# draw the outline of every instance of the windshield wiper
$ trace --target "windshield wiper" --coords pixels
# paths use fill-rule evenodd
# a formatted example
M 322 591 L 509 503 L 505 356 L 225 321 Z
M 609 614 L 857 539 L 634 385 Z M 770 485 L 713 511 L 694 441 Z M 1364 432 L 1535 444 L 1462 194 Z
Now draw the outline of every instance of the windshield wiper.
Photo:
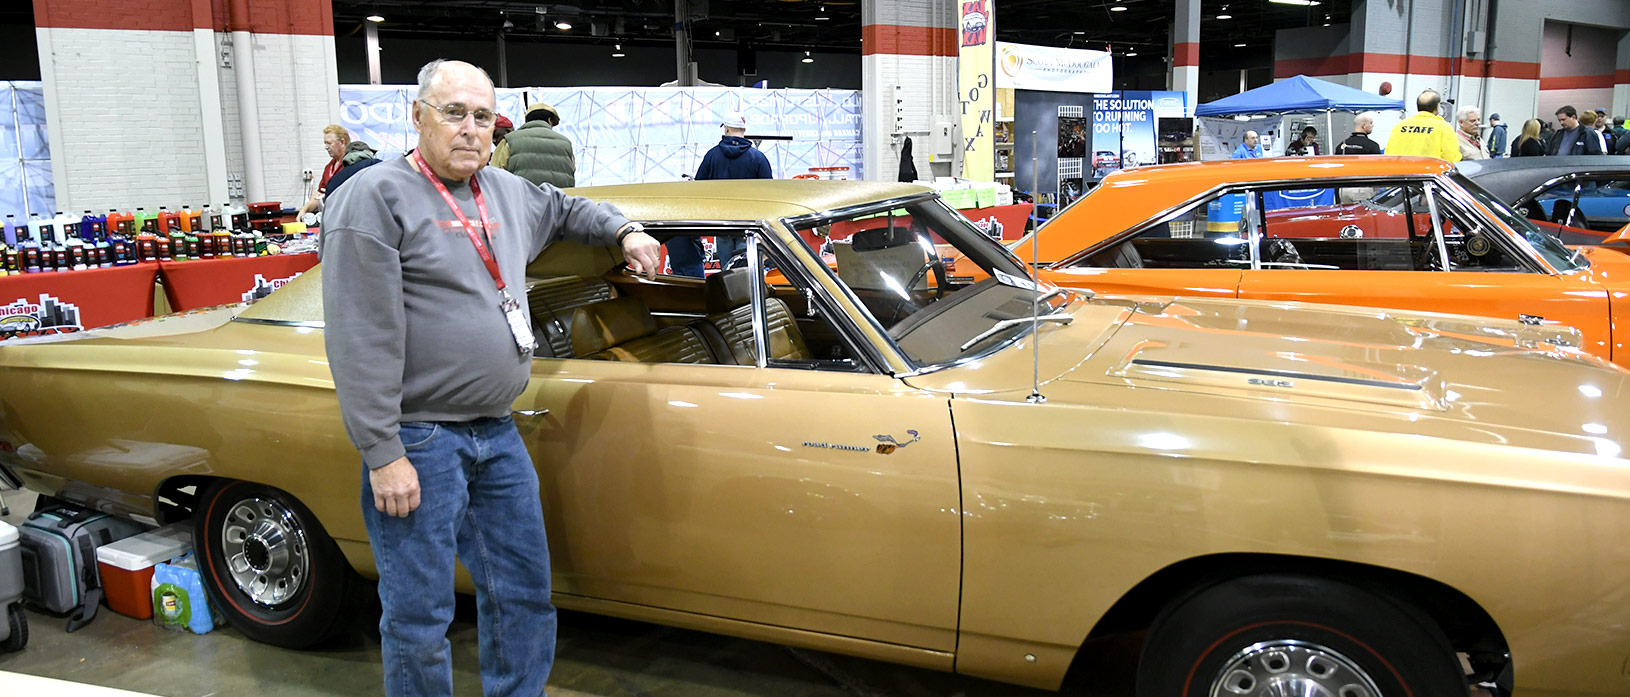
M 972 346 L 994 335 L 1012 327 L 1030 324 L 1037 322 L 1056 322 L 1067 325 L 1073 320 L 1073 316 L 1065 312 L 1033 317 L 1015 318 L 1000 321 L 985 331 L 977 335 L 960 346 L 959 351 L 965 351 Z

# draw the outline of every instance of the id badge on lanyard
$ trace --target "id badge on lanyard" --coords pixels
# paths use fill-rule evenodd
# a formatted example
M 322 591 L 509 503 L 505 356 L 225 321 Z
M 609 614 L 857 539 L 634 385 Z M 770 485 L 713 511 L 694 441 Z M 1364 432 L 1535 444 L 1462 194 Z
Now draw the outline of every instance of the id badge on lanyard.
M 452 197 L 444 184 L 436 177 L 420 154 L 415 149 L 413 156 L 416 166 L 437 190 L 459 221 L 495 283 L 500 296 L 499 309 L 504 315 L 519 352 L 525 356 L 537 348 L 535 338 L 530 328 L 529 318 L 522 312 L 520 303 L 509 293 L 493 255 L 482 239 L 483 235 L 489 235 L 493 227 L 476 178 L 472 175 L 469 183 L 481 218 L 482 235 L 476 233 L 474 227 Z

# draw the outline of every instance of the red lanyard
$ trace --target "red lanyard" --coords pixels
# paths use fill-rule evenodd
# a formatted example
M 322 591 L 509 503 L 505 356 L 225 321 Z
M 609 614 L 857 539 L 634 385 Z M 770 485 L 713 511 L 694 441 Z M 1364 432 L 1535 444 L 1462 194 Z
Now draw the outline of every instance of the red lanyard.
M 416 149 L 412 154 L 419 171 L 430 181 L 456 216 L 464 228 L 468 236 L 500 291 L 504 290 L 506 286 L 495 260 L 487 246 L 475 232 L 474 227 L 452 197 L 444 184 L 432 171 Z M 469 182 L 479 213 L 484 234 L 489 235 L 492 227 L 488 212 L 478 184 L 473 173 Z

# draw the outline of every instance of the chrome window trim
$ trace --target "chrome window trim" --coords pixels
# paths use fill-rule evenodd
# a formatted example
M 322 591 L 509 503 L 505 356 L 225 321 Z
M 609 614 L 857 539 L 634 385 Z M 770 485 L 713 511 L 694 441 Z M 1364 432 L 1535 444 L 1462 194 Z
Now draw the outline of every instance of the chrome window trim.
M 1262 199 L 1261 190 L 1248 192 L 1245 207 L 1241 214 L 1247 217 L 1247 242 L 1248 248 L 1249 270 L 1261 270 L 1260 247 L 1265 232 L 1264 217 L 1262 207 L 1258 202 Z
M 749 231 L 746 237 L 746 253 L 749 271 L 752 277 L 752 285 L 749 293 L 755 342 L 755 360 L 758 368 L 768 368 L 767 339 L 766 304 L 758 286 L 764 278 L 764 270 L 758 247 L 761 231 Z M 721 261 L 721 273 L 724 271 Z
M 805 264 L 799 263 L 792 250 L 781 244 L 769 220 L 755 223 L 753 232 L 760 237 L 760 244 L 769 243 L 749 253 L 749 268 L 752 268 L 754 255 L 758 258 L 758 278 L 763 279 L 763 255 L 777 256 L 778 268 L 794 287 L 812 291 L 820 312 L 826 316 L 848 346 L 855 351 L 857 364 L 864 371 L 879 374 L 889 374 L 888 362 L 873 343 L 864 339 L 849 313 L 842 312 L 814 279 Z M 766 321 L 761 307 L 754 312 L 755 337 L 759 336 L 761 324 Z M 767 342 L 759 338 L 758 343 L 760 356 L 767 353 Z M 766 361 L 763 367 L 773 367 Z
M 1490 211 L 1486 210 L 1470 193 L 1446 175 L 1433 178 L 1450 200 L 1465 212 L 1470 212 L 1494 225 L 1496 230 L 1504 235 L 1507 246 L 1520 250 L 1520 258 L 1526 259 L 1529 272 L 1557 276 L 1564 275 L 1563 271 L 1554 267 L 1539 254 L 1528 240 L 1508 226 Z M 1441 237 L 1441 225 L 1435 233 Z M 1445 255 L 1444 264 L 1447 271 L 1448 261 Z M 1586 264 L 1576 272 L 1590 267 Z M 1516 215 L 1522 215 L 1513 210 Z
M 309 321 L 285 320 L 258 318 L 248 318 L 239 316 L 235 316 L 229 321 L 251 324 L 273 326 L 291 327 L 312 328 L 320 329 L 325 327 L 325 321 Z
M 1437 205 L 1438 185 L 1434 182 L 1427 182 L 1424 187 L 1424 191 L 1431 223 L 1434 243 L 1440 256 L 1440 270 L 1445 273 L 1450 271 L 1451 262 L 1447 253 L 1446 242 L 1443 234 L 1442 217 Z

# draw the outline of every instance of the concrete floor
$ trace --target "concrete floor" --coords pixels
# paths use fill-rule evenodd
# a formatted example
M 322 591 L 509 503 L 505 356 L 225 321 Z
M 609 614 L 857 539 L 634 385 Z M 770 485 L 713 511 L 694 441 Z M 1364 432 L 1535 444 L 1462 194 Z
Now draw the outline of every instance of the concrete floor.
M 740 696 L 773 695 L 780 697 L 1039 697 L 1056 694 L 959 676 L 721 636 L 580 613 L 562 612 L 556 661 L 548 689 L 554 697 Z M 383 694 L 378 640 L 361 634 L 321 650 L 291 651 L 253 642 L 229 627 L 204 635 L 167 631 L 103 608 L 93 624 L 71 635 L 63 632 L 64 619 L 30 611 L 30 642 L 21 653 L 0 654 L 0 670 L 171 697 L 275 695 L 279 697 L 356 696 Z M 453 651 L 455 694 L 480 695 L 474 605 L 463 597 L 449 633 Z M 12 513 L 3 519 L 18 524 L 32 508 L 32 493 L 4 492 Z

